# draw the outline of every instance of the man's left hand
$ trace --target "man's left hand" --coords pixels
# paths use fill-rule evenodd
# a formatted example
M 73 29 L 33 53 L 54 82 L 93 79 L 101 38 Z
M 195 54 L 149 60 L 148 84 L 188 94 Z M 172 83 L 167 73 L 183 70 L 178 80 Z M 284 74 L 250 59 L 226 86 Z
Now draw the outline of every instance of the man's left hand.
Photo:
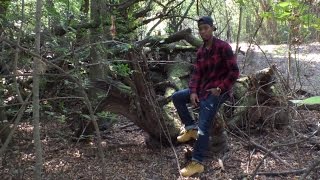
M 221 93 L 221 89 L 219 88 L 213 88 L 209 89 L 206 91 L 210 91 L 212 95 L 217 96 L 219 96 Z

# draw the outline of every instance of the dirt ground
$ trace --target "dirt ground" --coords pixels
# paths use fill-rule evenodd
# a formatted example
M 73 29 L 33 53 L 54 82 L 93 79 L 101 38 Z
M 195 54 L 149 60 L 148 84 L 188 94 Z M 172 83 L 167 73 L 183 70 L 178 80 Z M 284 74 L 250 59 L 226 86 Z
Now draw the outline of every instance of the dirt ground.
M 292 120 L 290 126 L 280 129 L 275 129 L 268 127 L 259 130 L 255 129 L 245 131 L 251 140 L 270 150 L 274 145 L 292 143 L 292 145 L 285 145 L 274 148 L 273 153 L 279 156 L 282 161 L 270 156 L 264 159 L 266 153 L 255 146 L 250 145 L 247 140 L 238 133 L 228 131 L 229 150 L 224 154 L 223 169 L 219 161 L 220 155 L 214 155 L 205 161 L 205 172 L 190 178 L 181 178 L 178 171 L 186 162 L 184 155 L 184 149 L 189 145 L 182 145 L 174 147 L 162 147 L 156 150 L 147 148 L 144 142 L 144 133 L 127 119 L 119 117 L 118 122 L 102 133 L 106 164 L 104 170 L 108 178 L 117 180 L 128 179 L 132 180 L 141 179 L 213 179 L 245 179 L 243 175 L 253 173 L 260 162 L 262 164 L 257 172 L 279 172 L 303 169 L 311 165 L 314 160 L 320 158 L 320 132 L 307 139 L 319 126 L 320 113 L 318 111 L 298 110 L 292 114 Z M 71 132 L 66 123 L 60 123 L 54 119 L 44 119 L 41 124 L 44 165 L 44 179 L 101 179 L 101 161 L 97 154 L 96 141 L 88 142 L 75 142 L 71 137 Z M 35 162 L 32 134 L 32 126 L 29 119 L 25 119 L 20 125 L 12 143 L 5 156 L 0 158 L 0 179 L 32 179 L 33 169 Z M 320 43 L 301 46 L 299 50 L 299 56 L 301 68 L 302 89 L 306 90 L 315 95 L 319 95 L 320 53 Z M 286 46 L 261 46 L 267 53 L 270 62 L 277 64 L 280 72 L 286 73 Z M 253 58 L 249 60 L 247 65 L 241 72 L 249 73 L 269 66 L 262 52 L 255 46 L 253 53 Z M 273 176 L 258 175 L 255 179 L 298 179 L 300 175 L 289 174 Z M 320 179 L 320 173 L 319 169 L 309 174 L 308 179 Z M 239 65 L 243 67 L 243 58 L 239 55 Z M 298 75 L 293 74 L 293 81 Z M 242 44 L 243 50 L 246 45 Z

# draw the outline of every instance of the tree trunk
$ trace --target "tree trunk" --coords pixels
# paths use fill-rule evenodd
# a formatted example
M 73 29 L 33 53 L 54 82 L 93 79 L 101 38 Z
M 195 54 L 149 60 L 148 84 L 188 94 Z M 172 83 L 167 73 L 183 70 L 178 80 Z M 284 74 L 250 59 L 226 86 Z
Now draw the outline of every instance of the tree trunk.
M 89 71 L 89 79 L 92 80 L 96 79 L 100 79 L 104 77 L 103 65 L 101 63 L 101 59 L 97 50 L 97 45 L 92 45 L 90 49 L 90 57 L 89 55 L 90 60 L 89 61 L 91 65 Z M 99 0 L 93 0 L 95 1 L 91 1 L 91 19 L 97 27 L 101 24 L 101 18 L 100 7 L 101 1 Z M 100 32 L 99 28 L 92 28 L 90 30 L 90 43 L 92 44 L 97 42 L 100 40 L 99 36 Z M 96 95 L 94 90 L 93 89 L 89 89 L 89 96 L 91 100 L 95 99 Z
M 33 109 L 32 107 L 33 113 L 34 138 L 35 150 L 36 161 L 35 168 L 35 172 L 34 177 L 36 180 L 40 180 L 41 178 L 42 166 L 43 162 L 42 157 L 42 150 L 40 136 L 40 115 L 39 110 L 40 112 L 39 95 L 39 85 L 40 81 L 41 65 L 42 63 L 40 59 L 35 57 L 34 59 L 33 66 L 33 86 L 32 90 L 33 94 Z M 36 9 L 36 16 L 35 37 L 35 46 L 36 52 L 40 57 L 40 38 L 41 24 L 42 4 L 42 0 L 37 0 Z
M 240 3 L 240 12 L 239 19 L 238 28 L 236 44 L 235 55 L 237 55 L 239 50 L 239 44 L 241 31 L 242 27 L 241 29 L 242 25 L 242 17 L 243 11 L 243 7 Z

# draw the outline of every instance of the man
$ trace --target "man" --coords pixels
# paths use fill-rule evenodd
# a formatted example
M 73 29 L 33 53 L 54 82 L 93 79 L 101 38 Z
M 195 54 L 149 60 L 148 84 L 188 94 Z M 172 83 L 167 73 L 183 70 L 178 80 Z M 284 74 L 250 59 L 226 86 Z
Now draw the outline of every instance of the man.
M 209 139 L 209 131 L 213 122 L 214 117 L 220 106 L 226 99 L 230 97 L 232 85 L 234 84 L 239 75 L 239 69 L 237 65 L 236 58 L 233 53 L 232 49 L 229 44 L 213 36 L 213 31 L 217 30 L 213 23 L 212 17 L 204 16 L 199 19 L 198 22 L 199 33 L 204 42 L 203 46 L 198 49 L 196 62 L 194 66 L 194 70 L 189 83 L 189 89 L 181 90 L 173 94 L 172 98 L 174 105 L 181 120 L 185 127 L 185 131 L 177 137 L 177 142 L 184 143 L 194 139 L 195 139 L 194 149 L 192 155 L 192 162 L 180 171 L 181 175 L 187 177 L 191 176 L 197 173 L 202 173 L 204 170 L 204 166 L 202 165 L 204 154 L 208 147 Z M 187 103 L 192 103 L 193 107 L 200 107 L 198 126 L 196 125 L 187 108 Z

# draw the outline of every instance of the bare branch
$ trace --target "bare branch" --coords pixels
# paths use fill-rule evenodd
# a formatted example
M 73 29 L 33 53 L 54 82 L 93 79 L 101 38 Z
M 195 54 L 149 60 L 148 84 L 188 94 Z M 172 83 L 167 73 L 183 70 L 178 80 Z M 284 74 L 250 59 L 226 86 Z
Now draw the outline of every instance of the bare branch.
M 112 8 L 117 8 L 119 11 L 124 10 L 128 8 L 134 4 L 138 3 L 139 2 L 143 0 L 129 0 L 127 1 L 122 2 L 124 3 L 116 4 L 109 4 L 107 3 L 106 5 Z
M 302 180 L 306 179 L 306 178 L 310 173 L 310 172 L 314 170 L 319 169 L 319 166 L 318 168 L 316 167 L 320 165 L 320 158 L 319 158 L 317 159 L 307 168 L 305 172 L 300 178 L 300 180 Z

